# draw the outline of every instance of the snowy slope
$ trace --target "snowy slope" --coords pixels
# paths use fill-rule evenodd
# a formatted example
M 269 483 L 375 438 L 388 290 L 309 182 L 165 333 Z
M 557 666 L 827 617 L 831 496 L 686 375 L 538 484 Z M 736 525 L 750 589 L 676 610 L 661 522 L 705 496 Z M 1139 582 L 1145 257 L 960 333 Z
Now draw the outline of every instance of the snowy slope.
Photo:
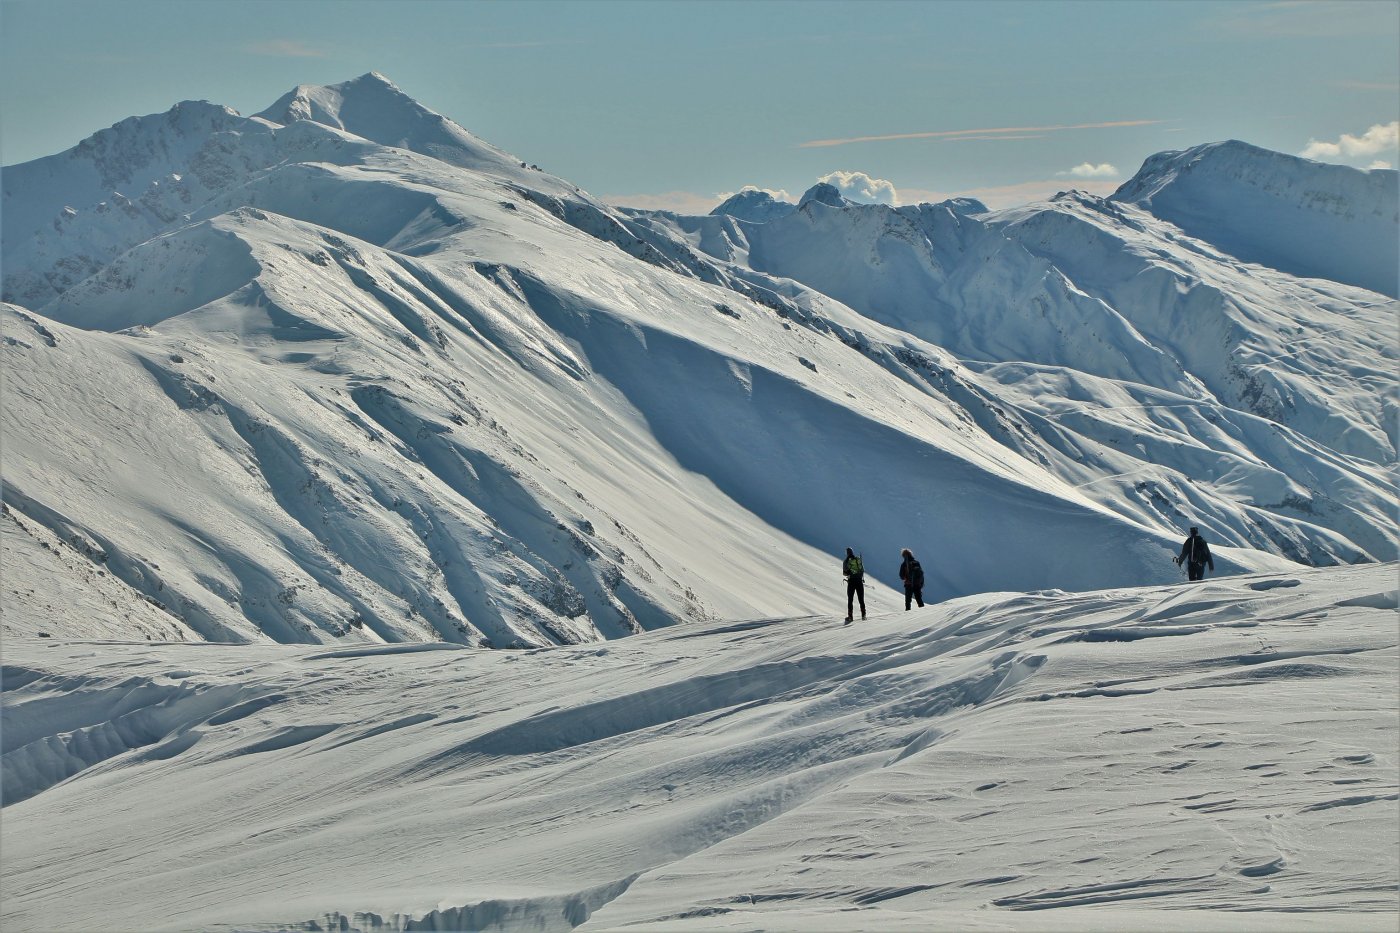
M 1153 156 L 1111 199 L 1135 205 L 1234 256 L 1300 276 L 1330 279 L 1396 297 L 1400 272 L 1400 173 L 1389 169 L 1360 170 L 1316 162 L 1231 140 Z
M 840 600 L 839 555 L 848 544 L 866 552 L 876 600 L 890 599 L 901 545 L 924 555 L 932 599 L 992 590 L 1103 587 L 1174 579 L 1170 556 L 1187 524 L 1202 525 L 1225 571 L 1390 558 L 1393 446 L 1379 411 L 1390 377 L 1369 362 L 1388 312 L 1378 295 L 1278 275 L 1257 288 L 1219 257 L 1177 245 L 1169 225 L 1129 207 L 1154 224 L 1109 276 L 1078 271 L 1100 249 L 1069 205 L 1043 207 L 1065 223 L 1063 252 L 1021 214 L 988 215 L 968 200 L 894 210 L 853 204 L 822 188 L 770 223 L 618 211 L 482 142 L 373 74 L 332 88 L 300 87 L 255 118 L 201 103 L 118 124 L 65 154 L 5 169 L 5 334 L 4 497 L 17 522 L 2 540 L 24 586 L 5 588 L 6 632 L 295 642 L 437 640 L 500 646 L 592 641 L 689 620 L 814 612 Z M 1194 275 L 1220 303 L 1231 341 L 1276 351 L 1281 316 L 1353 318 L 1293 372 L 1271 376 L 1271 356 L 1243 362 L 1187 355 L 1147 319 L 1178 306 L 1120 307 L 1118 277 L 1172 262 L 1162 294 Z M 56 596 L 98 578 L 120 624 Z M 46 583 L 53 552 L 70 568 Z M 1255 308 L 1291 295 L 1273 318 Z
M 87 643 L 7 638 L 4 675 L 5 929 L 286 930 L 965 930 L 1393 930 L 1398 902 L 1396 564 L 1216 579 L 1202 584 L 1078 593 L 985 594 L 843 627 L 835 616 L 697 623 L 612 643 L 521 652 L 470 652 L 442 644 L 355 648 Z
M 634 211 L 656 231 L 682 238 L 726 267 L 791 278 L 868 316 L 948 349 L 975 375 L 956 374 L 969 393 L 985 396 L 1010 425 L 978 421 L 1020 454 L 1032 456 L 1113 510 L 1168 523 L 1209 512 L 1211 525 L 1253 545 L 1309 562 L 1390 557 L 1395 551 L 1390 470 L 1397 446 L 1397 304 L 1380 294 L 1247 263 L 1136 207 L 1072 192 L 1040 204 L 994 213 L 966 200 L 904 207 L 824 203 L 829 198 L 804 196 L 801 209 L 759 224 L 730 216 L 687 217 Z M 1363 202 L 1372 173 L 1351 171 L 1356 204 Z M 1294 225 L 1322 237 L 1328 226 L 1301 216 Z M 1252 177 L 1263 178 L 1272 162 L 1261 155 Z M 1230 216 L 1241 231 L 1252 221 L 1240 210 Z M 1261 238 L 1275 220 L 1270 214 L 1258 223 Z M 1335 532 L 1351 544 L 1322 544 Z M 1289 170 L 1308 170 L 1314 164 L 1292 160 Z

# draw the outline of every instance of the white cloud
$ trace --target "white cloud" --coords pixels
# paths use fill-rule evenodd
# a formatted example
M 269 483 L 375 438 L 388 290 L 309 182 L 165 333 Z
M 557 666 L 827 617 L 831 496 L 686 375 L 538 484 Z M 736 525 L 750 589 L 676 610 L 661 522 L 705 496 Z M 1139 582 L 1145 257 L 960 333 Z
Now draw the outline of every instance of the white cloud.
M 1322 160 L 1347 160 L 1374 156 L 1380 153 L 1400 149 L 1400 121 L 1393 121 L 1388 124 L 1375 124 L 1360 136 L 1345 133 L 1335 142 L 1312 139 L 1300 154 L 1306 158 Z
M 798 144 L 799 148 L 829 147 L 860 143 L 906 140 L 939 139 L 943 140 L 972 139 L 1027 139 L 1039 137 L 1025 135 L 1092 129 L 1135 127 L 1161 124 L 1162 120 L 1127 120 L 1084 124 L 1010 127 L 931 131 L 831 139 L 811 140 Z
M 1375 160 L 1366 167 L 1369 169 L 1392 169 L 1394 166 L 1390 162 L 1383 160 Z
M 762 192 L 779 201 L 795 202 L 798 199 L 791 195 L 784 189 L 770 189 L 752 185 L 745 185 L 737 192 L 722 192 L 717 195 L 723 202 L 737 193 L 752 191 Z
M 1320 39 L 1394 34 L 1395 25 L 1394 5 L 1354 0 L 1279 0 L 1279 2 L 1237 3 L 1220 6 L 1225 15 L 1209 16 L 1198 23 L 1198 28 L 1216 40 L 1230 41 L 1240 39 Z
M 649 210 L 664 210 L 684 215 L 695 216 L 707 214 L 723 200 L 722 196 L 700 194 L 679 190 L 659 193 L 620 195 L 609 194 L 601 195 L 599 199 L 613 206 L 628 207 Z
M 1387 82 L 1367 81 L 1347 80 L 1334 82 L 1334 86 L 1350 90 L 1384 92 L 1393 94 L 1400 93 L 1400 82 Z
M 899 203 L 898 194 L 893 183 L 887 180 L 874 178 L 863 172 L 850 172 L 837 170 L 821 177 L 816 181 L 833 185 L 845 197 L 851 200 L 867 203 L 877 203 L 893 206 Z
M 250 43 L 243 46 L 243 51 L 257 55 L 274 57 L 297 58 L 322 58 L 327 56 L 324 51 L 310 47 L 298 40 L 286 39 L 273 39 L 259 42 Z
M 1110 163 L 1101 163 L 1096 165 L 1086 161 L 1064 172 L 1056 172 L 1057 176 L 1071 176 L 1079 178 L 1111 178 L 1120 176 L 1119 170 Z

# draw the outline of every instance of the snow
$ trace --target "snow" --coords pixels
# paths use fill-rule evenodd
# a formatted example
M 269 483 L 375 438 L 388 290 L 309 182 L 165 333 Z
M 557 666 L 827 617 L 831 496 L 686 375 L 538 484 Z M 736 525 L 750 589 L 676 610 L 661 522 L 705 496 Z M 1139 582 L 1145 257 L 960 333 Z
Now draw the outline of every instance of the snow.
M 835 186 L 828 183 L 818 183 L 807 190 L 800 199 L 798 205 L 798 210 L 813 202 L 840 209 L 850 206 L 855 203 L 845 198 Z
M 743 220 L 755 223 L 761 223 L 786 216 L 796 209 L 796 205 L 777 199 L 767 191 L 748 189 L 734 194 L 711 211 L 712 215 L 728 215 Z
M 820 184 L 789 210 L 762 191 L 735 196 L 768 220 L 618 211 L 486 144 L 373 73 L 335 87 L 301 86 L 255 118 L 203 103 L 117 124 L 70 152 L 6 170 L 6 259 L 5 370 L 20 376 L 4 410 L 7 550 L 25 571 L 7 606 L 54 605 L 39 570 L 64 557 L 64 592 L 103 575 L 104 599 L 126 623 L 95 619 L 81 599 L 41 623 L 56 636 L 291 642 L 434 641 L 520 647 L 608 639 L 689 620 L 822 611 L 832 603 L 834 557 L 853 545 L 870 556 L 875 593 L 892 586 L 900 546 L 929 555 L 929 596 L 1169 582 L 1183 527 L 1200 524 L 1228 567 L 1242 572 L 1393 557 L 1393 303 L 1373 292 L 1248 265 L 1137 207 L 1077 195 L 994 215 L 972 200 L 897 208 L 852 204 Z M 5 632 L 33 632 L 39 623 L 12 611 Z
M 1245 261 L 1255 262 L 1301 276 L 1323 278 L 1358 286 L 1396 298 L 1399 293 L 1397 258 L 1400 253 L 1400 173 L 1385 168 L 1363 171 L 1316 162 L 1232 140 L 1154 156 L 1112 196 L 1114 200 L 1134 204 Z
M 1396 564 L 1210 579 L 1200 584 L 1097 591 L 981 594 L 906 613 L 882 595 L 869 622 L 843 626 L 836 614 L 687 624 L 609 644 L 481 653 L 446 644 L 354 649 L 6 639 L 5 675 L 6 929 L 791 929 L 842 930 L 1393 929 L 1398 894 Z
M 1154 157 L 1110 200 L 1074 192 L 1005 212 L 965 199 L 895 208 L 852 203 L 820 184 L 794 205 L 746 190 L 703 218 L 615 208 L 481 140 L 373 73 L 336 86 L 300 86 L 253 118 L 203 101 L 119 123 L 61 154 L 4 169 L 3 245 L 0 764 L 5 929 L 811 929 L 1393 929 L 1397 900 L 1397 695 L 1395 174 L 1329 167 L 1228 142 Z M 842 626 L 841 553 L 864 554 L 871 620 Z M 1211 542 L 1216 574 L 1188 587 L 1170 559 L 1191 524 Z M 899 548 L 922 558 L 929 607 L 900 613 Z

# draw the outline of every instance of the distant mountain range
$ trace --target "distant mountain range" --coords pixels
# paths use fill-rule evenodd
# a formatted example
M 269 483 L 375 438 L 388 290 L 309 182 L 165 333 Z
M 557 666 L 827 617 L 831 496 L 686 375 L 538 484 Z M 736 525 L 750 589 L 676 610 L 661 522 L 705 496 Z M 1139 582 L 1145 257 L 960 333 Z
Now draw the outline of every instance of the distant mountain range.
M 372 73 L 334 87 L 299 87 L 255 117 L 201 101 L 120 123 L 57 155 L 4 169 L 4 632 L 94 637 L 296 642 L 444 640 L 506 648 L 610 638 L 691 619 L 789 616 L 841 606 L 840 556 L 849 545 L 865 553 L 874 600 L 892 606 L 900 546 L 921 555 L 932 599 L 988 590 L 1088 589 L 1175 580 L 1171 555 L 1191 524 L 1215 546 L 1219 573 L 1395 558 L 1397 173 L 1328 166 L 1230 141 L 1155 156 L 1109 199 L 1079 193 L 996 213 L 969 199 L 901 207 L 855 204 L 820 184 L 794 205 L 746 190 L 703 217 L 615 208 L 479 139 Z

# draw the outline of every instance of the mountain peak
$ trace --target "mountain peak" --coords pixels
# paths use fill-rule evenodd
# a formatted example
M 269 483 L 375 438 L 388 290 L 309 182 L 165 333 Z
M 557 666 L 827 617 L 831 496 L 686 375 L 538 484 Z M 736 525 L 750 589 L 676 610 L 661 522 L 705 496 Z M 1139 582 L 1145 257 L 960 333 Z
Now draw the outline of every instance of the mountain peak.
M 829 183 L 819 182 L 804 193 L 798 204 L 799 209 L 803 207 L 810 202 L 814 201 L 834 207 L 841 208 L 849 206 L 853 203 L 842 196 L 839 190 Z
M 520 176 L 525 163 L 475 138 L 461 126 L 410 97 L 380 72 L 370 72 L 336 85 L 300 85 L 256 116 L 277 124 L 286 125 L 300 121 L 315 122 L 385 146 L 410 150 L 462 168 L 488 171 L 507 177 Z M 536 171 L 528 173 L 529 180 L 536 188 L 542 183 L 557 190 L 564 186 Z
M 1297 276 L 1328 279 L 1365 288 L 1394 297 L 1398 292 L 1395 258 L 1400 242 L 1397 238 L 1397 173 L 1392 170 L 1365 170 L 1310 160 L 1232 139 L 1154 155 L 1111 196 L 1111 200 L 1133 204 L 1240 259 L 1269 266 Z
M 731 196 L 711 211 L 711 215 L 728 215 L 743 220 L 755 223 L 764 223 L 786 216 L 796 210 L 796 206 L 790 202 L 776 198 L 768 191 L 750 187 L 742 190 Z
M 299 85 L 257 116 L 283 125 L 302 120 L 310 120 L 389 145 L 400 145 L 416 125 L 426 122 L 441 122 L 443 118 L 404 93 L 387 78 L 378 72 L 370 72 L 336 85 Z

